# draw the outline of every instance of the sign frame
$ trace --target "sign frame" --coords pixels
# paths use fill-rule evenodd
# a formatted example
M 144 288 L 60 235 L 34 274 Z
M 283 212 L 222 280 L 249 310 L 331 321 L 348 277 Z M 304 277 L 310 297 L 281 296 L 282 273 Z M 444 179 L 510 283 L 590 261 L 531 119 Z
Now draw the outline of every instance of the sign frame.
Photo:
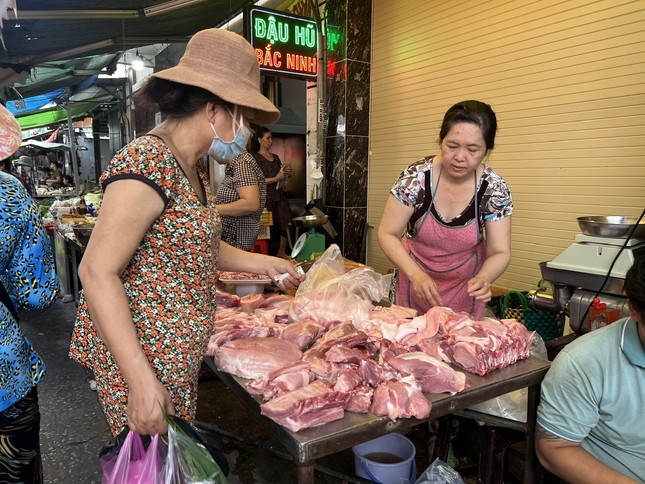
M 290 77 L 301 79 L 312 80 L 317 78 L 319 66 L 318 43 L 318 27 L 314 19 L 266 8 L 251 5 L 244 8 L 244 36 L 251 44 L 256 52 L 260 69 L 265 75 L 270 75 Z

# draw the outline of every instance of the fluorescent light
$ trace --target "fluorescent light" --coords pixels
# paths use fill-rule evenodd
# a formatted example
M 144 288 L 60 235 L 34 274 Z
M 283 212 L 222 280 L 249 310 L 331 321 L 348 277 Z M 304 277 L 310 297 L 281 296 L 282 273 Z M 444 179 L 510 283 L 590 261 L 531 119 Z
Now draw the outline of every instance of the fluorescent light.
M 161 4 L 143 8 L 143 12 L 145 17 L 163 14 L 195 4 L 204 2 L 206 0 L 170 0 Z
M 139 71 L 143 70 L 144 66 L 144 61 L 139 58 L 135 58 L 132 62 L 132 67 L 135 71 Z
M 12 10 L 10 11 L 16 19 L 27 20 L 49 20 L 72 19 L 101 19 L 138 18 L 141 12 L 137 10 L 20 10 L 19 14 Z
M 141 71 L 144 67 L 144 62 L 142 58 L 139 54 L 138 50 L 137 49 L 135 56 L 132 61 L 131 63 L 132 67 L 135 71 Z
M 59 52 L 44 56 L 33 60 L 33 64 L 39 64 L 56 60 L 82 57 L 82 54 L 114 45 L 114 39 L 105 39 L 107 40 L 100 41 Z

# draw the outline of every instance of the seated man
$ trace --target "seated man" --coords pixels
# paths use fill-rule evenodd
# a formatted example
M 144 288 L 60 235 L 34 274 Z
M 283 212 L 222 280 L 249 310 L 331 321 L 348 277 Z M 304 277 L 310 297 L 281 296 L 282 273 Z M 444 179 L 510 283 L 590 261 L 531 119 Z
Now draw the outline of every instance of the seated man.
M 614 322 L 608 326 L 585 335 L 565 347 L 555 359 L 542 384 L 541 399 L 537 415 L 536 448 L 539 460 L 547 470 L 569 482 L 604 483 L 622 483 L 645 482 L 645 427 L 643 423 L 643 405 L 645 401 L 645 255 L 641 255 L 626 274 L 625 285 L 630 317 Z

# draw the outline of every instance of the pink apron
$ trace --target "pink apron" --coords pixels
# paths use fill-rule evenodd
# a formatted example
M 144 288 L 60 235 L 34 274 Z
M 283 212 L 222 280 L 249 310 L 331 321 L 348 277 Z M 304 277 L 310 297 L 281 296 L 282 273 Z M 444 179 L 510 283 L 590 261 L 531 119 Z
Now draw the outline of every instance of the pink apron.
M 478 273 L 483 264 L 486 253 L 486 244 L 479 229 L 479 222 L 477 188 L 477 178 L 475 173 L 475 218 L 463 226 L 454 227 L 448 226 L 437 220 L 431 210 L 432 201 L 420 229 L 413 238 L 404 237 L 402 242 L 412 259 L 431 276 L 437 286 L 442 299 L 442 305 L 457 311 L 466 311 L 476 319 L 482 319 L 486 303 L 476 300 L 467 293 L 467 281 Z M 419 299 L 411 289 L 409 279 L 399 271 L 396 299 L 397 304 L 417 309 L 422 314 L 432 307 L 430 303 Z M 435 198 L 441 176 L 440 170 L 436 191 L 431 197 Z

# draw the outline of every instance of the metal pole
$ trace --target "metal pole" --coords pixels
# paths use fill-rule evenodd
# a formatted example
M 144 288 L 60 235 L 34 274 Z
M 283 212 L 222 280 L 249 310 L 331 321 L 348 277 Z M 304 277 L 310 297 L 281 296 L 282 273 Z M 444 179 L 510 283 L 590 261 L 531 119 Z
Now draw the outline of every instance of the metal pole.
M 68 122 L 69 141 L 70 147 L 70 152 L 72 161 L 72 165 L 74 180 L 75 189 L 77 194 L 81 193 L 80 192 L 80 188 L 79 177 L 78 165 L 76 149 L 75 136 L 70 105 L 69 100 L 65 104 Z
M 325 107 L 326 99 L 326 75 L 327 53 L 327 42 L 326 27 L 320 15 L 318 0 L 310 0 L 314 8 L 315 19 L 318 29 L 318 54 L 319 60 L 317 81 L 318 113 L 317 140 L 318 145 L 317 148 L 318 157 L 317 162 L 317 168 L 321 169 L 325 158 L 325 149 L 326 145 L 325 141 L 326 111 Z

